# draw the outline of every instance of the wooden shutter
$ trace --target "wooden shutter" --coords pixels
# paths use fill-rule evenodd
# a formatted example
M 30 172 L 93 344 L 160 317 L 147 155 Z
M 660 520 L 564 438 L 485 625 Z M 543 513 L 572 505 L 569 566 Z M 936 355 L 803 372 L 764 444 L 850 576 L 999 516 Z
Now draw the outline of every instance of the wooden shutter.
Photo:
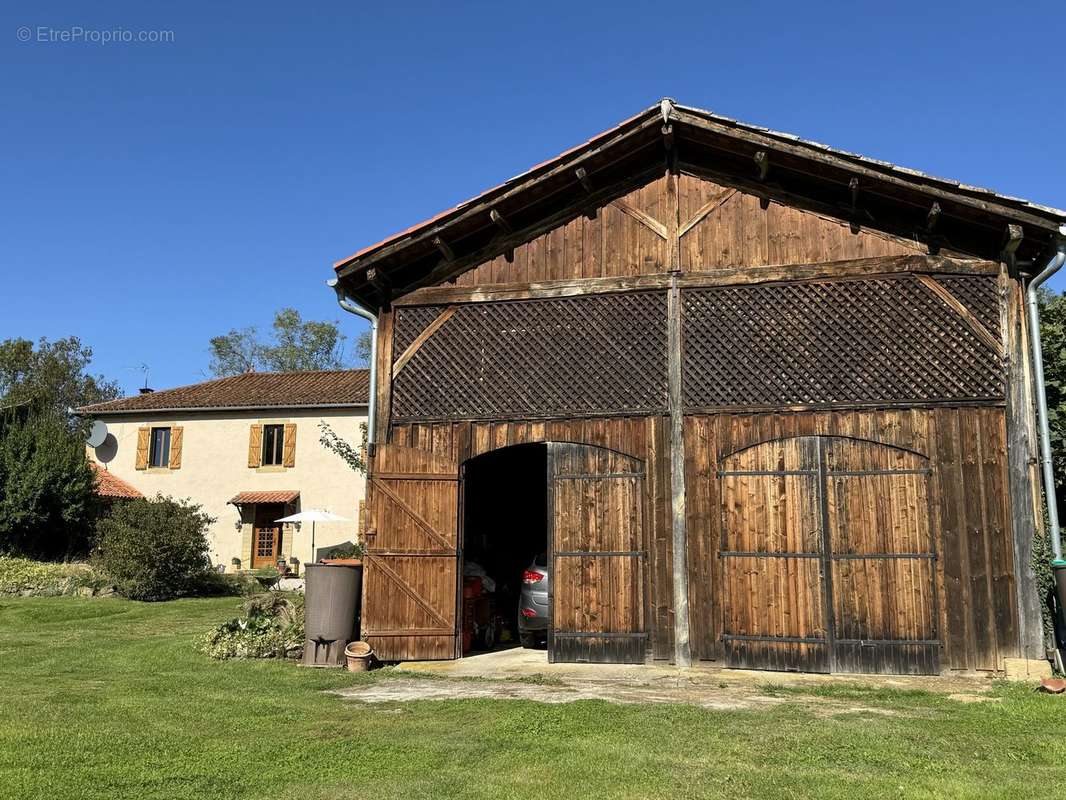
M 288 467 L 295 467 L 296 432 L 297 427 L 295 423 L 287 423 L 284 425 L 283 442 L 283 466 Z
M 380 443 L 373 457 L 369 478 L 367 550 L 364 560 L 365 602 L 362 614 L 362 633 L 381 660 L 448 659 L 459 656 L 458 617 L 458 463 L 427 451 Z
M 549 543 L 552 568 L 550 596 L 551 620 L 548 637 L 548 658 L 553 662 L 644 663 L 647 639 L 645 602 L 644 463 L 636 458 L 594 446 L 564 443 L 548 444 Z
M 248 452 L 248 465 L 251 469 L 262 465 L 262 453 L 263 425 L 259 424 L 253 424 L 250 429 L 250 434 Z
M 151 430 L 149 427 L 142 427 L 138 429 L 135 469 L 139 470 L 143 470 L 147 469 L 149 455 L 149 451 Z
M 179 426 L 171 427 L 171 438 L 169 468 L 173 470 L 180 469 L 182 460 L 183 428 Z

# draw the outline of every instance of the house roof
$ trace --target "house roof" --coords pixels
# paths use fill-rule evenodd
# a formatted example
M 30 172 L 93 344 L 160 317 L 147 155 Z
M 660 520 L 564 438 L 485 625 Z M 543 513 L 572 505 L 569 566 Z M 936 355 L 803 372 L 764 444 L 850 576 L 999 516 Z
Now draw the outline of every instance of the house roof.
M 238 493 L 227 503 L 235 505 L 242 505 L 276 503 L 293 503 L 300 495 L 299 490 L 268 490 L 266 491 L 247 491 Z
M 147 393 L 82 407 L 78 412 L 90 415 L 103 415 L 144 411 L 252 409 L 272 408 L 365 406 L 368 401 L 369 372 L 365 369 L 277 373 L 251 372 L 190 385 Z
M 130 499 L 143 498 L 143 494 L 129 483 L 111 473 L 105 468 L 94 462 L 89 463 L 95 474 L 95 486 L 97 495 L 106 498 Z
M 1011 224 L 1023 236 L 1014 256 L 1018 259 L 1040 258 L 1061 232 L 1066 212 L 859 155 L 664 99 L 611 129 L 459 205 L 336 262 L 334 267 L 346 290 L 372 307 L 413 289 L 442 282 L 638 185 L 664 169 L 666 151 L 676 154 L 678 168 L 763 197 L 978 258 L 1000 260 Z M 937 206 L 935 230 L 928 224 L 934 202 Z

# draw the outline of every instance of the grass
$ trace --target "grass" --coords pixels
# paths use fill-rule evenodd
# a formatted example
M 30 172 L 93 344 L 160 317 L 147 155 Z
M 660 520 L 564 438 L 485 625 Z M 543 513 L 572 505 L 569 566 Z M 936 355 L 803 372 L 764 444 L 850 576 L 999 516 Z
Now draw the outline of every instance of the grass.
M 718 712 L 674 705 L 619 706 L 598 701 L 546 706 L 524 701 L 475 700 L 366 705 L 342 700 L 321 690 L 369 681 L 406 679 L 386 672 L 363 675 L 304 669 L 278 662 L 213 662 L 195 652 L 192 641 L 211 624 L 234 614 L 234 598 L 141 604 L 115 599 L 0 599 L 0 683 L 6 694 L 0 709 L 0 798 L 281 798 L 489 798 L 577 796 L 637 798 L 762 797 L 955 798 L 1061 796 L 1066 752 L 1066 700 L 1014 686 L 995 687 L 996 702 L 960 703 L 933 693 L 864 688 L 860 685 L 766 688 L 784 703 L 755 711 Z M 816 714 L 810 705 L 821 695 L 899 712 L 893 716 L 866 713 Z

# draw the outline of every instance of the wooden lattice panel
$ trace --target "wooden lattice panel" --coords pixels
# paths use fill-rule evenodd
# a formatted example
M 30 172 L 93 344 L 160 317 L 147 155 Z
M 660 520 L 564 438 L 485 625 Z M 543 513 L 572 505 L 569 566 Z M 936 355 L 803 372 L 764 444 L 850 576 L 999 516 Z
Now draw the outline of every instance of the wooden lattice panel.
M 975 315 L 994 337 L 999 335 L 1000 321 L 999 291 L 996 278 L 991 276 L 961 276 L 937 275 L 936 280 L 946 288 Z
M 949 305 L 911 278 L 800 283 L 686 290 L 683 299 L 684 362 L 683 387 L 685 408 L 741 407 L 746 408 L 817 405 L 1001 399 L 1005 389 L 998 356 Z
M 397 310 L 395 316 L 395 326 L 393 342 L 393 361 L 397 359 L 427 326 L 444 310 L 440 307 L 417 306 L 415 307 L 402 307 Z
M 667 407 L 666 298 L 663 292 L 638 293 L 543 300 L 470 304 L 456 307 L 455 313 L 405 363 L 393 382 L 393 416 L 396 421 L 447 419 L 510 419 L 663 412 Z M 413 315 L 407 308 L 397 313 L 394 356 L 402 351 L 401 342 L 411 342 L 444 309 L 437 307 Z

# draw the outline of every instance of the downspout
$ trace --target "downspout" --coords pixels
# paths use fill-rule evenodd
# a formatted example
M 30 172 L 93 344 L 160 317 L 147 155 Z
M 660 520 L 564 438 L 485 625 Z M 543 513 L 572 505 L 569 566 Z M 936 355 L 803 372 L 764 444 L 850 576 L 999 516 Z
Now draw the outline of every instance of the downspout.
M 1042 471 L 1050 537 L 1053 554 L 1052 565 L 1056 581 L 1057 604 L 1061 616 L 1066 608 L 1066 561 L 1063 557 L 1060 522 L 1058 514 L 1045 383 L 1038 298 L 1038 288 L 1066 263 L 1066 225 L 1060 227 L 1055 252 L 1042 271 L 1031 279 L 1027 288 L 1026 300 L 1029 323 L 1034 374 L 1034 393 L 1037 407 Z
M 327 285 L 335 291 L 338 303 L 342 309 L 370 321 L 371 346 L 369 372 L 369 386 L 367 436 L 368 448 L 372 448 L 375 442 L 377 401 L 377 347 L 378 317 L 367 308 L 360 304 L 345 291 L 336 278 L 327 281 Z

